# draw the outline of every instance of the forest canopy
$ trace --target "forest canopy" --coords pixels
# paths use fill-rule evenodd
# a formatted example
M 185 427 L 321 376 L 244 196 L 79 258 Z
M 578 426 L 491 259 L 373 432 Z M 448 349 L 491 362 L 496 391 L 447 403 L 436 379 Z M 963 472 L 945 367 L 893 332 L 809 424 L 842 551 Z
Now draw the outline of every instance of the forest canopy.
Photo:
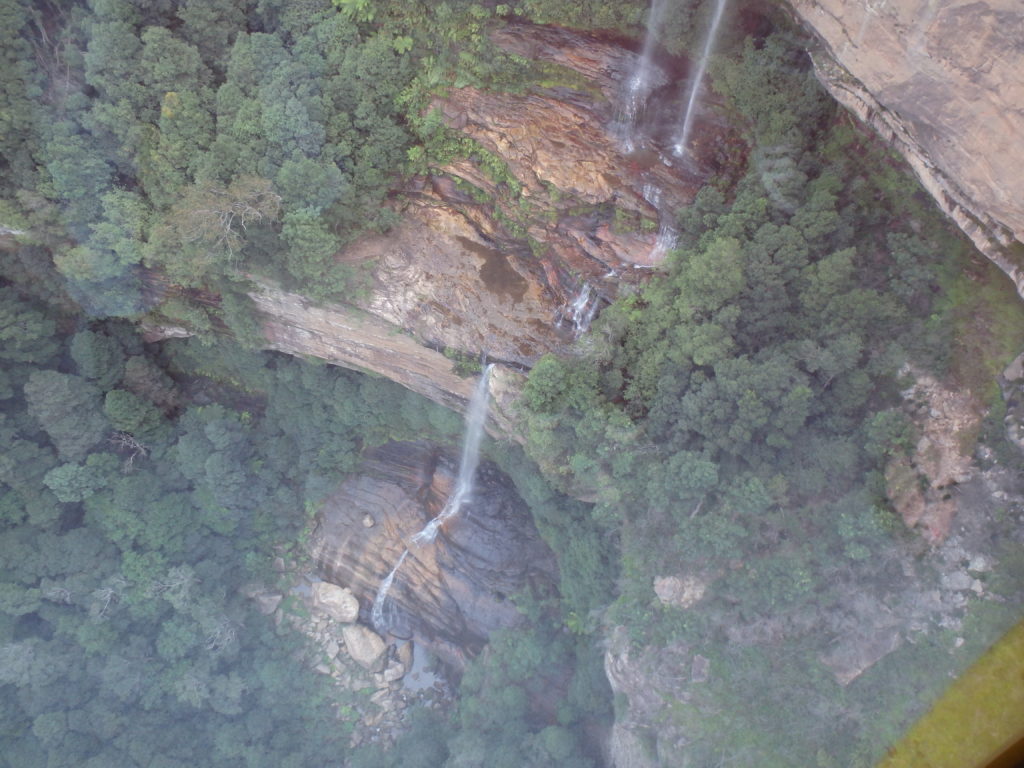
M 970 656 L 1019 613 L 1020 590 L 1012 575 L 984 585 L 1000 598 L 967 616 L 977 637 L 954 653 L 951 629 L 919 634 L 855 687 L 840 687 L 821 660 L 851 628 L 838 607 L 905 583 L 936 583 L 888 498 L 892 465 L 903 466 L 921 436 L 900 400 L 913 370 L 955 379 L 994 407 L 983 437 L 1006 456 L 990 372 L 1024 341 L 1018 304 L 989 325 L 964 321 L 999 290 L 894 156 L 845 117 L 813 78 L 803 40 L 784 17 L 762 7 L 724 36 L 709 68 L 715 111 L 740 137 L 689 206 L 667 214 L 677 241 L 662 266 L 622 289 L 566 355 L 541 357 L 530 372 L 517 412 L 524 446 L 488 440 L 484 450 L 513 480 L 559 563 L 558 594 L 509 595 L 526 618 L 523 628 L 497 632 L 485 652 L 468 664 L 451 711 L 414 713 L 394 748 L 350 747 L 358 705 L 373 692 L 341 690 L 313 672 L 316 654 L 287 623 L 276 624 L 245 596 L 252 584 L 281 583 L 279 558 L 298 568 L 316 509 L 368 450 L 393 439 L 459 440 L 459 416 L 380 378 L 255 349 L 264 344 L 247 292 L 258 277 L 322 302 L 360 297 L 368 275 L 337 255 L 360 236 L 394 226 L 402 195 L 438 167 L 466 156 L 519 204 L 522 188 L 501 160 L 443 123 L 431 100 L 452 86 L 528 91 L 549 71 L 493 48 L 488 32 L 522 20 L 600 32 L 607 40 L 642 34 L 647 2 L 411 0 L 0 0 L 5 39 L 0 77 L 0 547 L 0 766 L 344 766 L 349 767 L 599 766 L 609 724 L 628 721 L 630 697 L 609 689 L 604 652 L 668 648 L 703 660 L 708 684 L 658 710 L 658 728 L 687 738 L 693 764 L 867 766 Z M 658 32 L 661 57 L 693 50 L 711 8 L 697 0 L 672 3 Z M 683 568 L 705 581 L 695 611 L 665 604 L 652 585 Z M 138 331 L 148 323 L 173 325 L 192 338 L 146 343 Z M 1014 566 L 1010 515 L 995 522 L 996 551 Z M 631 735 L 652 755 L 659 749 L 646 724 Z M 524 254 L 541 246 L 510 223 Z M 475 350 L 457 357 L 457 372 L 476 368 Z

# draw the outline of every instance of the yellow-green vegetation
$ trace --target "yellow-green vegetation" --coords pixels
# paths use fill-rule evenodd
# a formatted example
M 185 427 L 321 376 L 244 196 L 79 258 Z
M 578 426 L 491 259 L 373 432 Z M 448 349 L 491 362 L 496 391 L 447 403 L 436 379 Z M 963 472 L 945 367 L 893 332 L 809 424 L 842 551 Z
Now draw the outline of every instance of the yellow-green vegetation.
M 584 93 L 598 100 L 604 101 L 604 95 L 600 89 L 594 85 L 594 82 L 578 72 L 565 66 L 550 62 L 530 62 L 527 72 L 529 82 L 540 88 L 549 88 L 566 87 Z
M 879 764 L 879 768 L 982 768 L 1024 734 L 1024 621 L 1009 632 L 972 667 L 952 685 L 933 707 L 906 735 Z

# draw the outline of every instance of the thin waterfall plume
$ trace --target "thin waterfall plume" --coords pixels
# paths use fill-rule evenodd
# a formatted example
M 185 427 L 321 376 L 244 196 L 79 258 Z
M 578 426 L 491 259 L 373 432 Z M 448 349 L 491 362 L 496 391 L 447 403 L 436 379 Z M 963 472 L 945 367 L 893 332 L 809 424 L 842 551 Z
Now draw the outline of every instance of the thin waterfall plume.
M 409 553 L 409 549 L 405 549 L 394 567 L 382 582 L 375 597 L 371 614 L 372 621 L 374 628 L 381 632 L 385 631 L 383 619 L 383 613 L 388 594 L 397 573 L 402 564 Z
M 636 123 L 652 87 L 652 79 L 656 32 L 660 26 L 668 0 L 653 0 L 648 15 L 643 47 L 635 68 L 628 80 L 623 101 L 624 132 L 623 139 L 626 153 L 634 151 Z
M 642 197 L 653 207 L 657 210 L 659 218 L 659 227 L 654 245 L 649 255 L 651 261 L 659 262 L 675 245 L 677 240 L 677 231 L 666 222 L 667 215 L 662 209 L 662 190 L 658 186 L 648 183 L 642 187 Z
M 681 131 L 672 152 L 678 157 L 685 157 L 702 82 L 717 34 L 718 27 L 722 18 L 727 0 L 716 0 L 716 7 L 706 36 L 702 54 L 695 72 L 691 80 Z
M 442 511 L 418 533 L 412 537 L 412 542 L 421 545 L 433 541 L 441 525 L 459 512 L 465 501 L 471 497 L 476 470 L 479 463 L 479 452 L 487 416 L 489 401 L 488 381 L 494 364 L 489 364 L 485 368 L 477 384 L 470 401 L 466 416 L 466 426 L 456 486 Z
M 594 290 L 590 284 L 585 282 L 581 287 L 579 292 L 571 303 L 562 317 L 568 317 L 573 326 L 574 334 L 577 338 L 587 331 L 597 312 L 601 299 L 599 294 Z
M 660 261 L 670 250 L 676 246 L 678 235 L 675 229 L 662 221 L 659 227 L 655 243 L 650 254 L 651 261 Z

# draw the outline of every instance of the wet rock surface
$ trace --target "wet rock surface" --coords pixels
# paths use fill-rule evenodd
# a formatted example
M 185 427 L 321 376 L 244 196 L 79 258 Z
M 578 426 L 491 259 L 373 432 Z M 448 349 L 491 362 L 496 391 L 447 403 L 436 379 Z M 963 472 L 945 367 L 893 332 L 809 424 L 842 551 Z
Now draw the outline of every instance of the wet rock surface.
M 413 638 L 454 668 L 461 667 L 467 656 L 479 651 L 491 631 L 518 624 L 522 618 L 508 598 L 518 591 L 556 580 L 556 568 L 552 554 L 539 538 L 524 502 L 518 497 L 510 480 L 488 461 L 481 464 L 473 497 L 441 530 L 434 542 L 418 545 L 410 541 L 443 507 L 454 486 L 458 457 L 428 442 L 390 443 L 369 453 L 358 474 L 348 480 L 327 500 L 311 540 L 310 552 L 322 579 L 350 589 L 359 599 L 363 623 L 370 622 L 370 610 L 381 583 L 407 547 L 411 551 L 394 579 L 384 611 L 386 630 L 397 639 Z M 377 522 L 371 529 L 361 524 L 367 513 Z
M 314 303 L 264 281 L 251 295 L 262 318 L 263 334 L 270 348 L 379 373 L 447 406 L 462 411 L 470 388 L 439 350 L 453 350 L 506 363 L 505 391 L 514 400 L 514 372 L 548 352 L 564 352 L 580 329 L 569 321 L 573 302 L 584 292 L 594 296 L 595 311 L 617 296 L 621 284 L 642 281 L 667 255 L 664 239 L 659 240 L 660 210 L 689 205 L 716 159 L 735 138 L 725 126 L 703 124 L 694 157 L 685 166 L 658 149 L 655 127 L 627 155 L 616 122 L 616 105 L 624 75 L 634 65 L 636 54 L 617 45 L 563 29 L 515 24 L 495 34 L 495 43 L 508 51 L 565 67 L 576 81 L 547 88 L 537 86 L 514 93 L 455 87 L 434 104 L 445 123 L 481 149 L 409 181 L 392 203 L 401 220 L 389 233 L 362 237 L 337 255 L 337 261 L 370 272 L 371 291 L 342 303 Z M 502 410 L 498 402 L 496 425 L 503 430 Z

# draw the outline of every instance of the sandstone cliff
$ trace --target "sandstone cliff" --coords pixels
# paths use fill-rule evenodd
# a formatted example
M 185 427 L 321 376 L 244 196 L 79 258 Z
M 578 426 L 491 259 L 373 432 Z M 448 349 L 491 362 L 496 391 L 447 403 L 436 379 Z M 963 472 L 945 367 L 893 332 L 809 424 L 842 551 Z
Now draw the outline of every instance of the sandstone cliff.
M 367 621 L 380 584 L 407 548 L 411 550 L 394 579 L 383 614 L 390 633 L 401 638 L 413 637 L 449 663 L 460 667 L 466 650 L 479 650 L 492 630 L 517 624 L 523 618 L 508 597 L 533 585 L 552 584 L 558 579 L 554 558 L 537 533 L 525 503 L 519 498 L 510 480 L 488 461 L 481 464 L 473 497 L 455 518 L 447 522 L 433 542 L 417 545 L 409 540 L 440 512 L 452 491 L 458 460 L 444 449 L 425 442 L 389 444 L 369 453 L 358 473 L 341 485 L 323 507 L 309 550 L 323 579 L 352 590 L 359 600 L 361 617 Z
M 818 77 L 835 98 L 890 142 L 907 160 L 939 205 L 1014 282 L 1024 296 L 1024 160 L 1024 7 L 1018 0 L 806 0 L 788 0 L 796 13 L 821 41 L 822 49 L 814 55 Z
M 625 48 L 567 30 L 515 23 L 494 34 L 494 43 L 510 52 L 557 67 L 565 84 L 535 87 L 514 93 L 456 87 L 433 105 L 446 125 L 472 141 L 477 150 L 411 180 L 395 197 L 400 223 L 385 235 L 366 235 L 337 256 L 341 263 L 361 265 L 371 273 L 371 290 L 348 304 L 318 304 L 265 283 L 251 294 L 262 317 L 268 347 L 383 375 L 446 406 L 463 410 L 472 383 L 455 375 L 443 349 L 502 362 L 492 382 L 494 428 L 512 432 L 508 408 L 520 386 L 520 371 L 548 352 L 564 352 L 581 328 L 573 320 L 573 303 L 585 299 L 587 316 L 616 296 L 621 284 L 641 281 L 667 254 L 658 244 L 659 209 L 651 200 L 676 207 L 690 203 L 730 132 L 713 131 L 692 163 L 677 168 L 660 161 L 652 145 L 627 155 L 616 132 L 615 100 L 637 56 Z

